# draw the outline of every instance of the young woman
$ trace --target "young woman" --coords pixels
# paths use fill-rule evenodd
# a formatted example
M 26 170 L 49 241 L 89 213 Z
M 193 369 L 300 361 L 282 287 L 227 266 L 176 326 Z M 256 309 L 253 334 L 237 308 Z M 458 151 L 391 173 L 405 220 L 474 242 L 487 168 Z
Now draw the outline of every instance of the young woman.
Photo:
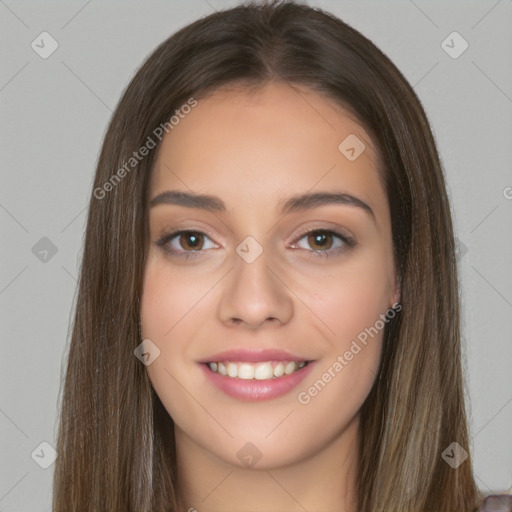
M 327 12 L 291 2 L 247 4 L 197 20 L 162 43 L 144 63 L 125 91 L 109 125 L 99 160 L 90 204 L 75 319 L 62 402 L 54 486 L 53 511 L 221 511 L 422 512 L 475 511 L 481 499 L 472 472 L 460 348 L 458 283 L 451 215 L 441 165 L 426 115 L 412 88 L 388 58 L 361 34 Z

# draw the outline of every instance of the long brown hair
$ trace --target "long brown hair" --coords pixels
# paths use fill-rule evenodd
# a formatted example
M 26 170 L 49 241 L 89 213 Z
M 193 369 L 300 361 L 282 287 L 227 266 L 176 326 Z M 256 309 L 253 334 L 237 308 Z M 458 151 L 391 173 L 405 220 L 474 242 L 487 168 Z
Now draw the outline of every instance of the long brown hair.
M 143 364 L 133 354 L 140 341 L 138 325 L 142 283 L 148 239 L 147 197 L 148 181 L 158 147 L 134 162 L 133 152 L 144 146 L 181 106 L 193 98 L 197 101 L 225 85 L 257 88 L 274 81 L 311 88 L 350 110 L 371 134 L 380 152 L 380 172 L 389 200 L 396 267 L 400 277 L 402 310 L 398 318 L 386 327 L 381 371 L 361 411 L 358 512 L 474 511 L 480 498 L 473 478 L 471 456 L 454 469 L 441 456 L 453 441 L 470 452 L 461 357 L 457 269 L 451 216 L 441 164 L 425 112 L 415 92 L 392 62 L 367 38 L 331 14 L 306 5 L 279 1 L 250 3 L 212 14 L 185 27 L 157 47 L 129 83 L 112 117 L 99 158 L 90 201 L 77 299 L 60 412 L 53 499 L 53 512 L 87 511 L 152 512 L 177 511 L 182 506 L 177 485 L 173 422 L 153 390 Z

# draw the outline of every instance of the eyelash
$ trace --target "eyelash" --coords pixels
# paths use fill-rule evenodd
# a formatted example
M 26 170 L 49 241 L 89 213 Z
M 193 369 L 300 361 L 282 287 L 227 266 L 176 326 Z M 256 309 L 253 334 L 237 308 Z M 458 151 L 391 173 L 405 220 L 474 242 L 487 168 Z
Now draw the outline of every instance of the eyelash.
M 327 234 L 333 235 L 343 242 L 343 246 L 334 249 L 320 250 L 310 250 L 314 257 L 323 258 L 329 258 L 354 248 L 357 244 L 353 238 L 332 230 L 316 228 L 317 229 L 311 229 L 304 232 L 296 238 L 294 244 L 298 242 L 308 235 L 316 233 Z M 187 233 L 200 235 L 210 238 L 207 234 L 199 231 L 189 229 L 187 230 L 179 230 L 165 234 L 154 243 L 168 253 L 186 259 L 201 257 L 202 250 L 192 251 L 176 252 L 166 247 L 169 242 L 179 235 Z
M 311 234 L 319 233 L 322 234 L 329 234 L 339 239 L 343 244 L 342 246 L 334 249 L 320 250 L 312 250 L 310 251 L 314 257 L 323 258 L 330 258 L 341 254 L 353 248 L 357 245 L 355 239 L 349 236 L 333 230 L 318 228 L 310 229 L 303 232 L 297 237 L 294 244 Z

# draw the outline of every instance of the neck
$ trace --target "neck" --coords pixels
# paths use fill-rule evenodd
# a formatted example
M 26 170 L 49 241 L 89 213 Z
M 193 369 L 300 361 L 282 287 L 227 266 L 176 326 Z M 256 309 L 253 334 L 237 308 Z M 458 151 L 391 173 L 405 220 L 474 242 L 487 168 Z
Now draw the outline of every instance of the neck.
M 358 437 L 359 419 L 357 415 L 354 419 L 338 437 L 311 456 L 284 467 L 266 468 L 245 468 L 227 463 L 211 452 L 198 445 L 181 430 L 175 427 L 180 492 L 183 501 L 182 506 L 184 511 L 211 512 L 221 510 L 225 512 L 247 512 L 257 510 L 261 512 L 295 511 L 352 512 L 356 511 L 356 498 L 358 451 Z

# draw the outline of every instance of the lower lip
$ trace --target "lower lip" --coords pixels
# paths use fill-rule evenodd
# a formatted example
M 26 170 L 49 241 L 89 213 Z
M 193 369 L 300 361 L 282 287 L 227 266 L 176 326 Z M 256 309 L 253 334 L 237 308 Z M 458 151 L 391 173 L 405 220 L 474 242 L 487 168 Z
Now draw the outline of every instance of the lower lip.
M 289 375 L 285 375 L 281 377 L 266 380 L 246 379 L 234 378 L 223 376 L 210 370 L 207 364 L 200 364 L 204 373 L 209 381 L 228 396 L 245 401 L 255 401 L 266 400 L 276 398 L 286 394 L 299 385 L 309 374 L 315 362 L 311 362 L 303 368 Z

